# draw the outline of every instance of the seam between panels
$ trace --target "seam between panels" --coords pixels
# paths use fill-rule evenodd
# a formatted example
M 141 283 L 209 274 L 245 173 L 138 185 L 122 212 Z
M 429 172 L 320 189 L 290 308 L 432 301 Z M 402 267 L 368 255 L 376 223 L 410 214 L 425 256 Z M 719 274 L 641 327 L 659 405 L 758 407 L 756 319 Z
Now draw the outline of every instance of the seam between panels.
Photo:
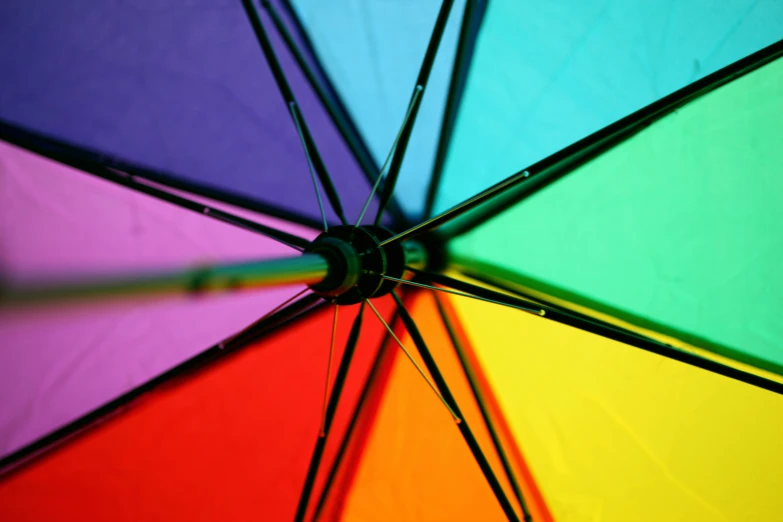
M 180 180 L 173 174 L 134 164 L 112 155 L 107 155 L 91 149 L 75 145 L 59 139 L 36 132 L 0 119 L 0 139 L 31 152 L 77 169 L 90 175 L 96 175 L 95 173 L 78 166 L 86 164 L 96 168 L 112 169 L 123 172 L 131 176 L 164 186 L 172 189 L 185 191 L 220 202 L 292 222 L 318 230 L 320 225 L 317 219 L 305 217 L 296 213 L 249 198 L 189 181 Z
M 537 303 L 542 311 L 542 319 L 552 320 L 618 342 L 728 378 L 778 394 L 783 395 L 783 381 L 777 380 L 724 363 L 717 359 L 706 357 L 697 353 L 676 347 L 656 339 L 573 310 L 569 308 L 548 302 L 538 298 L 530 298 L 515 289 L 506 287 L 500 282 L 485 279 L 479 274 L 464 274 L 468 277 L 499 289 L 495 290 L 462 280 L 438 274 L 424 273 L 441 284 L 459 289 L 472 291 L 477 296 L 491 296 L 499 303 L 517 308 L 518 303 L 528 307 Z
M 449 150 L 454 127 L 456 123 L 462 97 L 469 75 L 475 48 L 486 11 L 488 0 L 467 0 L 465 6 L 455 59 L 449 84 L 449 89 L 436 148 L 436 154 L 430 181 L 427 191 L 422 218 L 427 219 L 431 217 Z
M 638 133 L 649 125 L 704 95 L 783 56 L 783 40 L 780 40 L 666 96 L 572 144 L 486 189 L 475 196 L 433 218 L 434 223 L 422 231 L 448 224 L 443 231 L 444 239 L 451 239 L 469 232 L 510 207 L 572 172 L 585 163 Z
M 100 427 L 103 423 L 123 413 L 144 399 L 151 399 L 150 395 L 166 386 L 175 386 L 184 380 L 196 377 L 210 366 L 226 358 L 232 357 L 247 347 L 275 333 L 283 326 L 295 324 L 317 312 L 323 306 L 318 303 L 320 297 L 310 294 L 273 314 L 263 321 L 250 325 L 252 331 L 246 331 L 228 338 L 155 377 L 47 434 L 0 459 L 0 480 L 32 464 L 40 457 L 78 437 Z
M 765 373 L 764 378 L 783 384 L 783 366 L 744 353 L 730 347 L 643 317 L 628 311 L 535 279 L 512 273 L 488 263 L 468 261 L 456 256 L 452 267 L 466 276 L 507 291 L 524 298 L 535 300 L 544 305 L 563 308 L 588 317 L 595 321 L 605 322 L 614 328 L 627 330 L 641 337 L 647 337 L 657 342 L 710 359 L 715 356 L 729 359 L 733 363 L 750 366 L 755 370 Z M 610 317 L 612 321 L 592 316 L 592 314 Z M 493 272 L 499 272 L 498 276 L 487 275 Z M 581 312 L 577 309 L 583 309 L 589 313 Z M 721 363 L 733 368 L 732 364 Z M 614 324 L 613 320 L 623 324 Z
M 527 499 L 528 505 L 533 505 L 538 516 L 533 518 L 536 522 L 554 522 L 551 513 L 531 469 L 523 455 L 521 448 L 517 445 L 510 427 L 506 421 L 502 410 L 491 385 L 482 367 L 467 333 L 460 323 L 460 318 L 449 296 L 434 295 L 444 326 L 447 330 L 463 367 L 463 371 L 472 388 L 475 387 L 482 395 L 481 400 L 475 395 L 476 402 L 485 418 L 485 424 L 489 432 L 495 431 L 500 448 L 508 450 L 511 472 L 517 470 L 524 484 L 529 485 Z M 473 377 L 469 376 L 467 365 L 472 369 Z M 509 477 L 513 488 L 513 479 Z M 520 489 L 526 489 L 521 484 Z
M 323 65 L 320 55 L 308 35 L 300 18 L 289 0 L 280 0 L 281 6 L 303 44 L 305 51 L 311 55 L 313 64 L 323 81 L 323 85 L 317 81 L 315 76 L 310 69 L 310 65 L 302 56 L 302 51 L 291 41 L 276 27 L 314 92 L 325 108 L 333 124 L 344 141 L 368 183 L 371 188 L 380 175 L 378 164 L 375 160 L 344 102 Z M 388 206 L 395 227 L 405 228 L 410 225 L 397 200 L 394 196 Z M 262 0 L 262 5 L 267 9 L 276 13 L 274 6 L 267 0 Z M 331 96 L 333 103 L 328 99 Z
M 346 505 L 347 498 L 352 492 L 361 461 L 366 449 L 366 443 L 370 436 L 392 373 L 397 356 L 392 337 L 387 331 L 383 337 L 375 360 L 351 419 L 341 442 L 340 448 L 330 469 L 328 478 L 315 509 L 313 520 L 321 520 L 322 518 L 339 520 L 343 515 Z M 396 310 L 389 324 L 394 331 L 400 330 L 402 322 Z M 322 510 L 331 500 L 333 507 L 328 513 Z M 359 449 L 351 451 L 351 447 Z M 337 498 L 329 498 L 336 494 Z

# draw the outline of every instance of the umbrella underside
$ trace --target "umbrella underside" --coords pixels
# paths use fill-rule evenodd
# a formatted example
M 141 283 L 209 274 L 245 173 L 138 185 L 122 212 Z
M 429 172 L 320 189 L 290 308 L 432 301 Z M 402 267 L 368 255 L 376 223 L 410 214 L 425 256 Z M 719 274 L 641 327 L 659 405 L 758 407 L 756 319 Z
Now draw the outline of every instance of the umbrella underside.
M 0 69 L 10 81 L 0 82 L 0 493 L 1 520 L 245 520 L 526 520 L 537 521 L 778 520 L 781 507 L 783 408 L 783 270 L 783 148 L 783 4 L 722 0 L 714 6 L 593 1 L 546 4 L 508 0 L 385 2 L 278 0 L 71 2 L 10 2 L 0 6 Z

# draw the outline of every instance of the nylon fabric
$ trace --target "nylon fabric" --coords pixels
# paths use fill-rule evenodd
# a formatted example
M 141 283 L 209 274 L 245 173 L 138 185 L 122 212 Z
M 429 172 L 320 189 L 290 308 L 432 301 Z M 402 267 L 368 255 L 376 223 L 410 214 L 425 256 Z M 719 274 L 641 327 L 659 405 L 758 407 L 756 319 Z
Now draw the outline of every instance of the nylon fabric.
M 126 299 L 17 309 L 0 307 L 0 443 L 0 455 L 4 456 L 139 385 L 243 329 L 300 290 L 301 286 L 286 287 L 213 295 Z M 193 268 L 199 265 L 296 255 L 296 251 L 273 240 L 78 171 L 0 141 L 0 277 L 8 284 L 32 283 L 69 277 Z M 244 217 L 306 237 L 314 237 L 318 232 L 246 211 Z
M 652 0 L 561 0 L 544 3 L 524 0 L 494 0 L 489 3 L 477 42 L 435 209 L 440 213 L 515 173 L 627 115 L 700 78 L 779 40 L 783 34 L 783 3 L 776 0 L 698 0 L 683 2 Z
M 441 4 L 441 0 L 418 0 L 414 2 L 370 2 L 363 0 L 335 0 L 328 2 L 313 0 L 291 0 L 293 5 L 307 30 L 320 60 L 366 139 L 369 147 L 379 165 L 385 160 L 403 120 L 433 28 Z M 456 0 L 453 4 L 406 153 L 396 188 L 399 202 L 405 211 L 415 218 L 422 214 L 431 176 L 466 0 Z
M 552 522 L 553 518 L 541 494 L 540 490 L 518 443 L 514 438 L 512 433 L 498 402 L 494 390 L 490 384 L 467 334 L 464 329 L 461 321 L 450 299 L 443 296 L 438 296 L 439 303 L 446 319 L 451 324 L 452 334 L 460 345 L 467 363 L 468 368 L 483 404 L 493 426 L 501 448 L 505 453 L 512 473 L 518 483 L 532 519 L 537 522 Z
M 560 522 L 688 521 L 776 521 L 783 506 L 778 488 L 783 478 L 783 455 L 778 438 L 783 429 L 783 397 L 640 350 L 510 308 L 459 297 L 450 298 L 458 314 L 502 410 L 555 519 Z
M 115 158 L 155 169 L 177 181 L 224 192 L 308 223 L 320 221 L 320 213 L 300 139 L 240 2 L 234 0 L 186 1 L 181 0 L 106 2 L 75 0 L 69 2 L 8 0 L 0 3 L 0 69 L 8 80 L 0 83 L 0 118 L 28 129 L 95 151 L 95 156 Z M 356 220 L 371 188 L 323 107 L 285 47 L 271 22 L 265 27 L 349 217 Z M 330 222 L 337 222 L 336 216 L 328 209 Z
M 343 502 L 341 520 L 488 520 L 507 520 L 452 417 L 397 345 L 393 344 L 389 347 L 395 351 L 393 364 L 368 435 L 355 460 L 356 468 Z M 464 415 L 508 496 L 513 499 L 513 493 L 502 469 L 450 340 L 436 309 L 432 296 L 417 292 L 409 309 Z M 416 358 L 420 366 L 424 366 L 408 333 L 400 336 L 402 343 Z
M 289 328 L 227 356 L 190 375 L 157 388 L 124 411 L 66 442 L 0 480 L 0 519 L 18 521 L 115 520 L 119 517 L 143 520 L 244 520 L 258 518 L 271 521 L 292 520 L 319 427 L 332 317 L 331 310 L 327 307 Z M 384 331 L 377 322 L 366 321 L 331 432 L 330 441 L 338 442 L 380 342 Z M 341 357 L 357 307 L 341 309 L 335 356 Z M 331 442 L 323 458 L 327 469 L 335 451 Z M 388 314 L 390 300 L 386 299 L 375 304 L 384 315 Z
M 783 185 L 779 165 L 783 163 L 783 153 L 778 139 L 783 133 L 783 59 L 771 63 L 693 101 L 604 154 L 480 226 L 452 243 L 452 251 L 469 265 L 473 259 L 492 272 L 492 265 L 516 282 L 714 352 L 780 374 L 783 370 L 783 323 L 778 319 L 783 305 L 783 276 L 779 261 L 783 256 Z

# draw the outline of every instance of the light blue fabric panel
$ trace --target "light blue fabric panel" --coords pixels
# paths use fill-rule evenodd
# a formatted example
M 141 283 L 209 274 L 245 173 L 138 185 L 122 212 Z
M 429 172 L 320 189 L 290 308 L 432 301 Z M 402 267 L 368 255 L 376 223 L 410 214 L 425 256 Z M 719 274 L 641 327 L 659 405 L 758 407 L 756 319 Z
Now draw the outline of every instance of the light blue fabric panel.
M 440 212 L 584 137 L 698 79 L 783 38 L 783 0 L 552 0 L 544 2 L 528 0 L 491 0 L 478 39 L 435 209 Z
M 311 39 L 320 59 L 367 142 L 379 165 L 383 163 L 403 120 L 422 60 L 441 4 L 441 0 L 292 0 L 293 5 Z M 456 0 L 454 4 L 429 81 L 407 151 L 396 190 L 396 195 L 404 210 L 414 219 L 421 214 L 429 184 L 465 5 L 465 0 Z

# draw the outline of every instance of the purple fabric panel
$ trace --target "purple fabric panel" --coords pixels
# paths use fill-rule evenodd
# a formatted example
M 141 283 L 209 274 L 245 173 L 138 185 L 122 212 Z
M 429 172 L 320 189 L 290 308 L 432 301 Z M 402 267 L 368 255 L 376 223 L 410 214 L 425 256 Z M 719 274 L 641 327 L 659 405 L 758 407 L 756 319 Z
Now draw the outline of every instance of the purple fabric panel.
M 285 6 L 286 0 L 269 0 L 280 17 L 303 57 L 307 63 L 311 71 L 319 82 L 325 87 L 328 85 L 328 79 L 324 71 L 320 66 L 318 58 L 313 53 L 308 50 L 308 46 L 300 31 L 297 29 L 297 25 L 289 14 L 289 9 Z M 327 91 L 328 95 L 333 96 L 334 92 Z M 264 18 L 265 21 L 269 18 Z
M 355 223 L 366 200 L 369 196 L 371 187 L 356 163 L 352 153 L 332 122 L 327 111 L 312 88 L 279 34 L 275 29 L 271 19 L 263 9 L 261 15 L 280 64 L 293 91 L 297 101 L 317 144 L 320 153 L 341 198 L 347 218 L 351 224 Z M 371 204 L 363 221 L 369 224 L 373 222 L 377 208 L 377 198 Z M 340 171 L 350 164 L 351 180 L 360 177 L 365 182 L 344 183 L 348 180 Z M 329 205 L 322 192 L 325 207 Z M 384 223 L 389 224 L 390 220 L 387 215 Z M 330 132 L 315 131 L 329 128 Z M 292 28 L 291 33 L 296 34 Z M 313 201 L 317 207 L 317 202 Z
M 319 220 L 319 210 L 298 136 L 239 0 L 127 0 L 122 2 L 5 0 L 0 3 L 0 65 L 4 78 L 0 85 L 0 118 L 122 159 L 159 169 L 186 181 L 199 183 L 254 199 L 283 210 Z M 357 216 L 370 188 L 309 87 L 289 59 L 282 60 L 349 215 Z
M 144 382 L 245 327 L 301 289 L 293 286 L 271 290 L 249 291 L 218 296 L 188 296 L 151 300 L 141 299 L 18 310 L 0 309 L 0 455 L 5 455 Z M 19 281 L 62 275 L 191 266 L 198 263 L 265 258 L 296 253 L 291 249 L 264 237 L 175 206 L 72 169 L 0 142 L 0 276 Z M 311 239 L 317 232 L 245 212 L 246 216 Z

